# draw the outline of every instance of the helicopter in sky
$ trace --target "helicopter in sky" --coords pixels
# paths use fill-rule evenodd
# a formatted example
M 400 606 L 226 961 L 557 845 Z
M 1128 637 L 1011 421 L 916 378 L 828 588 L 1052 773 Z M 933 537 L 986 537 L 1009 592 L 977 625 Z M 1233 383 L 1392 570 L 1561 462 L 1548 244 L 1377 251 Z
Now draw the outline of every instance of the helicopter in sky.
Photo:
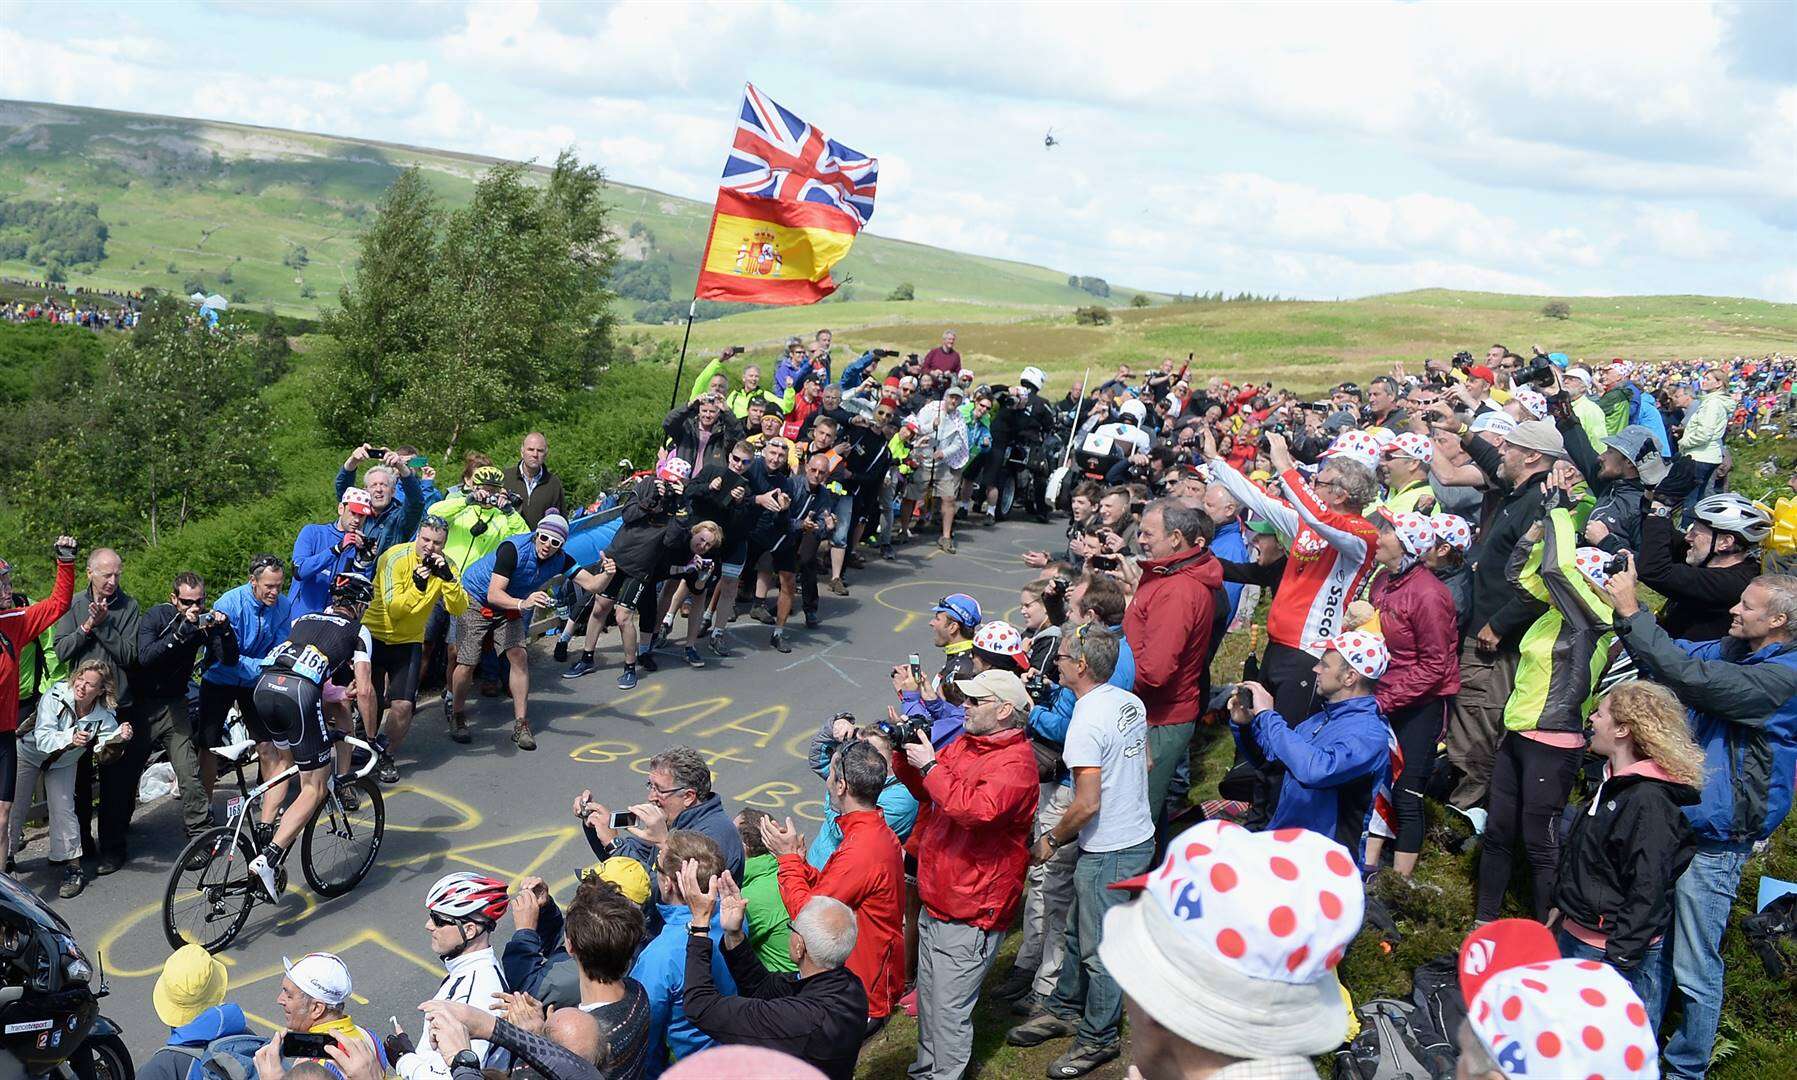
M 1050 127 L 1044 137 L 1043 142 L 1045 149 L 1050 149 L 1061 144 L 1054 136 L 1052 127 Z

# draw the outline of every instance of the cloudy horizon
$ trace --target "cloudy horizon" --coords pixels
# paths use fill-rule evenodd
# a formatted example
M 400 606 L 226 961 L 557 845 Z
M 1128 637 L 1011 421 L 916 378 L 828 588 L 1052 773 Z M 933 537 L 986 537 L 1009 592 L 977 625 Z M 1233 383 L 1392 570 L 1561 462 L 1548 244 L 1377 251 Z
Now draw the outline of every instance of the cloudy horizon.
M 846 144 L 882 159 L 874 234 L 1104 277 L 1118 285 L 1172 292 L 1243 291 L 1326 299 L 1433 286 L 1556 295 L 1698 293 L 1797 301 L 1797 19 L 1779 3 L 1631 5 L 1621 27 L 1618 5 L 833 5 L 789 2 L 553 4 L 406 0 L 381 4 L 273 2 L 41 3 L 0 0 L 0 97 L 239 122 L 544 162 L 569 145 L 616 181 L 710 202 L 745 80 Z

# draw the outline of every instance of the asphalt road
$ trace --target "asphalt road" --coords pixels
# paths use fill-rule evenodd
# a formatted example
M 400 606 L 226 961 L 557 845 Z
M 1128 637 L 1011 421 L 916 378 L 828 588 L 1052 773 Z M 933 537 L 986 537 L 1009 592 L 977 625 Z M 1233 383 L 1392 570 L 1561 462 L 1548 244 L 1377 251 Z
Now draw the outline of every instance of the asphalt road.
M 464 748 L 449 741 L 435 698 L 424 701 L 413 735 L 401 756 L 402 783 L 384 789 L 387 815 L 384 845 L 369 877 L 351 894 L 328 902 L 312 895 L 291 859 L 292 880 L 280 908 L 256 907 L 239 939 L 222 954 L 231 972 L 231 995 L 261 1028 L 273 1030 L 283 958 L 321 949 L 342 955 L 353 973 L 356 1018 L 372 1029 L 394 1015 L 415 1032 L 417 1003 L 433 994 L 442 974 L 423 929 L 422 897 L 437 876 L 456 869 L 476 869 L 511 879 L 539 873 L 565 901 L 578 871 L 594 861 L 570 813 L 571 798 L 585 786 L 614 808 L 642 799 L 646 758 L 664 747 L 685 742 L 708 756 L 727 806 L 756 805 L 812 828 L 821 817 L 822 784 L 805 766 L 806 745 L 823 717 L 844 708 L 869 719 L 892 701 L 888 671 L 910 651 L 932 656 L 928 609 L 947 592 L 967 592 L 981 601 L 988 618 L 1015 616 L 1019 586 L 1035 574 L 1017 559 L 1023 549 L 1055 547 L 1060 527 L 1010 523 L 961 529 L 956 556 L 921 542 L 902 550 L 897 563 L 874 561 L 850 580 L 850 597 L 822 596 L 823 627 L 805 632 L 795 612 L 791 655 L 772 650 L 765 627 L 746 618 L 733 625 L 731 658 L 708 657 L 705 670 L 687 669 L 675 651 L 660 653 L 661 669 L 626 694 L 613 686 L 619 658 L 616 635 L 602 639 L 601 670 L 574 682 L 563 681 L 546 644 L 533 649 L 531 715 L 539 749 L 525 754 L 509 742 L 510 701 L 476 698 L 470 709 L 476 740 Z M 161 928 L 161 901 L 173 860 L 185 841 L 173 797 L 140 809 L 133 831 L 132 861 L 115 875 L 93 880 L 75 901 L 55 900 L 56 878 L 44 867 L 41 831 L 21 855 L 21 880 L 53 901 L 91 957 L 99 953 L 113 991 L 102 1011 L 124 1025 L 126 1041 L 141 1063 L 167 1036 L 151 1006 L 151 987 L 168 950 Z

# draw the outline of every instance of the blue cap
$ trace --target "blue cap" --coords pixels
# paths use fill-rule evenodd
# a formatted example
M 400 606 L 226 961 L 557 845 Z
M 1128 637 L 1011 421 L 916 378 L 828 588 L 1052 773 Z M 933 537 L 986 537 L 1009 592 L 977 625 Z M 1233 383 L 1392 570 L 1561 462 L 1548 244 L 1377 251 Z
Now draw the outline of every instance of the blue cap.
M 1557 367 L 1563 369 L 1567 367 L 1569 363 L 1569 359 L 1566 354 L 1559 352 L 1552 352 L 1547 354 L 1547 357 L 1552 364 Z
M 956 593 L 939 600 L 931 609 L 932 613 L 947 613 L 957 622 L 970 629 L 977 627 L 982 621 L 981 609 L 977 601 L 967 594 Z

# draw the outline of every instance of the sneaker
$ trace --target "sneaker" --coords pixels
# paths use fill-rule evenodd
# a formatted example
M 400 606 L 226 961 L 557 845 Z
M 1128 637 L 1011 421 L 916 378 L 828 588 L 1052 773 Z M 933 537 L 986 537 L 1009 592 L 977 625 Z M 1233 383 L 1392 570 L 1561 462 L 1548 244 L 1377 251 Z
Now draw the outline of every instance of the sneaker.
M 1046 1075 L 1054 1080 L 1071 1080 L 1084 1075 L 1117 1058 L 1121 1048 L 1115 1044 L 1099 1046 L 1076 1042 L 1070 1049 L 1047 1067 Z
M 1032 991 L 1019 997 L 1010 1005 L 1009 1010 L 1012 1015 L 1025 1018 L 1032 1018 L 1045 1013 L 1046 999 L 1044 995 Z
M 537 745 L 527 721 L 514 722 L 511 738 L 515 746 L 524 751 L 534 751 Z
M 915 1018 L 917 1014 L 917 990 L 913 988 L 905 993 L 899 1000 L 899 1005 L 908 1016 Z
M 471 736 L 465 715 L 460 714 L 452 714 L 450 721 L 450 736 L 453 742 L 466 745 L 471 743 Z
M 714 654 L 720 657 L 728 657 L 730 654 L 726 646 L 723 629 L 712 629 L 708 639 L 709 647 Z
M 1044 1011 L 1033 1018 L 1011 1028 L 1006 1034 L 1005 1041 L 1010 1045 L 1020 1047 L 1032 1047 L 1050 1040 L 1074 1035 L 1077 1029 L 1074 1024 L 1048 1011 Z
M 64 870 L 63 878 L 58 891 L 59 897 L 66 899 L 77 897 L 85 888 L 85 877 L 78 863 L 72 861 Z
M 995 510 L 988 508 L 985 512 L 981 519 L 983 524 L 988 527 L 996 526 L 997 522 L 997 516 Z
M 781 632 L 777 631 L 772 636 L 771 641 L 772 647 L 783 654 L 792 652 L 792 647 L 786 641 Z
M 399 773 L 396 764 L 390 755 L 384 752 L 380 756 L 380 760 L 377 769 L 377 777 L 381 783 L 390 785 L 399 782 Z
M 684 660 L 688 666 L 697 669 L 701 669 L 705 667 L 705 661 L 695 647 L 689 646 L 684 649 Z
M 583 658 L 576 661 L 562 674 L 561 678 L 565 680 L 577 679 L 591 673 L 595 668 L 595 664 L 589 659 Z
M 637 666 L 643 670 L 649 672 L 654 672 L 658 671 L 658 664 L 653 651 L 639 653 L 637 660 Z
M 272 902 L 279 902 L 281 891 L 276 869 L 266 852 L 256 856 L 249 864 L 248 869 L 254 873 L 266 896 Z
M 625 667 L 616 680 L 616 688 L 627 691 L 634 689 L 638 683 L 638 676 L 634 664 Z
M 937 547 L 945 553 L 952 554 L 957 552 L 956 545 L 951 537 L 943 537 L 937 541 Z
M 831 593 L 838 596 L 849 596 L 849 591 L 845 582 L 839 577 L 829 579 L 827 586 Z
M 880 552 L 882 559 L 889 561 L 896 560 L 897 556 L 894 548 L 892 544 L 889 543 L 880 545 Z
M 751 611 L 751 616 L 757 621 L 767 625 L 773 625 L 776 621 L 776 615 L 774 611 L 761 604 L 755 604 Z
M 554 660 L 559 663 L 566 662 L 569 652 L 569 644 L 566 634 L 558 637 L 553 649 L 552 654 Z

